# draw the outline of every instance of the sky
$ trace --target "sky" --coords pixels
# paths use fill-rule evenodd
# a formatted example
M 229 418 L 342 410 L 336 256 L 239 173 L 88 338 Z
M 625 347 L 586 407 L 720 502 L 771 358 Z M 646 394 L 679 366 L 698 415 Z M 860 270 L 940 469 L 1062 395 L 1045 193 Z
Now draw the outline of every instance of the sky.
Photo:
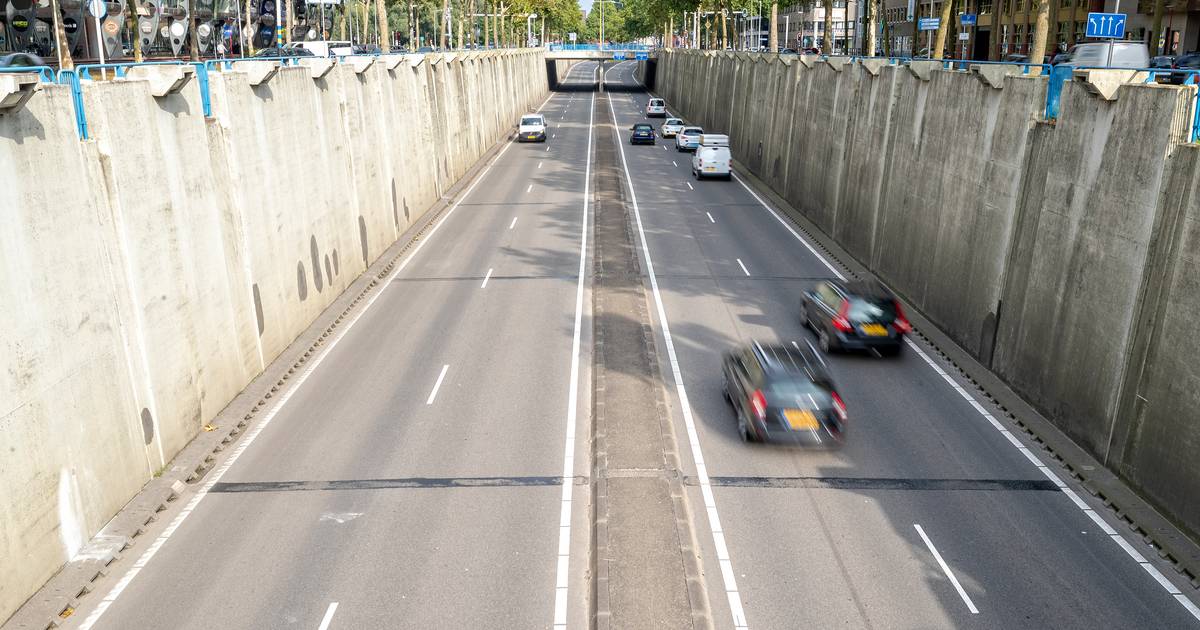
M 578 0 L 579 6 L 586 12 L 590 12 L 592 4 L 592 0 Z

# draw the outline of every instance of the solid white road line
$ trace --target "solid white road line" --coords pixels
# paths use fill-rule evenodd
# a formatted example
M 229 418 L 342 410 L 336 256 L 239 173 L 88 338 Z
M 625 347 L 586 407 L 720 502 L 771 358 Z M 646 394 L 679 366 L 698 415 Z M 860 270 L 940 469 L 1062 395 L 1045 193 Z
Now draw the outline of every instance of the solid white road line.
M 493 272 L 493 268 L 489 268 L 482 283 L 480 289 L 485 288 Z
M 914 527 L 936 560 L 939 565 L 969 609 L 972 614 L 979 614 L 978 610 L 934 545 L 923 529 L 919 524 L 914 524 Z
M 328 607 L 318 627 L 318 630 L 327 630 L 329 627 L 338 606 L 338 602 L 332 602 Z
M 586 273 L 591 148 L 595 98 L 593 93 L 589 118 L 587 156 L 585 162 L 580 255 L 578 272 L 567 413 L 562 482 L 555 592 L 554 621 L 554 630 L 565 630 L 567 626 L 567 610 L 568 606 L 572 497 L 579 383 L 580 359 Z
M 745 190 L 764 208 L 798 240 L 815 256 L 840 280 L 845 280 L 844 275 L 840 272 L 804 238 L 782 217 L 749 187 L 736 173 L 732 173 L 733 178 L 740 183 Z
M 697 470 L 697 478 L 702 494 L 713 542 L 715 547 L 734 627 L 741 630 L 748 627 L 724 535 L 691 408 L 661 295 L 659 289 L 641 218 L 633 181 L 629 169 L 623 143 L 614 129 L 628 188 L 647 273 L 650 282 L 659 324 L 661 327 L 676 390 L 679 399 L 690 448 Z M 616 112 L 610 99 L 610 109 L 616 123 Z
M 432 405 L 448 370 L 449 365 L 447 364 L 443 366 L 443 367 L 426 402 L 426 405 Z
M 512 230 L 516 223 L 517 223 L 518 217 L 513 217 L 512 221 L 507 229 Z
M 741 259 L 737 258 L 737 262 L 746 276 L 750 276 L 750 274 L 748 270 Z
M 113 587 L 81 625 L 79 630 L 91 630 L 103 615 L 195 509 L 211 489 L 236 462 L 317 368 L 384 292 L 383 288 L 392 286 L 392 281 L 397 277 L 432 238 L 476 187 L 482 181 L 513 143 L 505 142 L 493 160 L 479 174 L 463 193 L 437 222 L 430 231 L 393 270 L 383 283 L 382 288 L 374 292 L 361 309 L 333 336 L 323 352 L 319 353 L 308 363 L 308 367 L 294 379 L 292 387 L 279 397 L 278 401 L 246 435 L 221 466 L 211 472 L 207 481 L 193 496 L 180 512 Z M 558 94 L 550 94 L 535 111 L 540 111 Z
M 711 214 L 710 212 L 706 212 L 706 216 L 707 215 L 710 222 L 715 224 L 715 220 Z

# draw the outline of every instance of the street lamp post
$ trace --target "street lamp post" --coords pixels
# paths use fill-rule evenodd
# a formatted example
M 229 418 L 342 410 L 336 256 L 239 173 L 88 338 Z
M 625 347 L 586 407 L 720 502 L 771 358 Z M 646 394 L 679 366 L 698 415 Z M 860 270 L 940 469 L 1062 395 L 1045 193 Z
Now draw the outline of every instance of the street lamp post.
M 532 13 L 527 16 L 527 35 L 526 46 L 529 47 L 532 45 L 532 26 L 531 28 L 532 21 L 538 17 L 537 13 Z

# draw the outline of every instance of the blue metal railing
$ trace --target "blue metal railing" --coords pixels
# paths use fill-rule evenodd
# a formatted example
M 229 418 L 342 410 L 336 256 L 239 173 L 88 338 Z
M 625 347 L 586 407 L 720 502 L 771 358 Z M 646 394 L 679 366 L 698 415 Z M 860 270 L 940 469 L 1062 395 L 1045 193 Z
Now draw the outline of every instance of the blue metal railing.
M 31 74 L 36 73 L 39 77 L 39 81 L 47 83 L 54 83 L 55 79 L 55 73 L 54 69 L 48 66 L 26 66 L 24 67 L 12 67 L 0 68 L 0 73 L 21 74 Z

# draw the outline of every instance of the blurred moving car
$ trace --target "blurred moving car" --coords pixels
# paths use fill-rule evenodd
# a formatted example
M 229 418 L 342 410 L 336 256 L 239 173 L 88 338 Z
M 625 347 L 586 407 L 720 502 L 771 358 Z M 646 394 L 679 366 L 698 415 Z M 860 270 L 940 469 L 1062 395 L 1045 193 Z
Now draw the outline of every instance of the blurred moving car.
M 1186 71 L 1196 71 L 1200 72 L 1200 52 L 1191 52 L 1177 57 L 1173 59 L 1172 68 L 1182 70 L 1179 72 L 1172 72 L 1169 76 L 1168 82 L 1177 85 L 1184 84 L 1190 76 L 1198 73 Z
M 631 128 L 631 135 L 629 141 L 631 145 L 636 144 L 656 144 L 656 135 L 653 126 L 647 123 L 636 123 Z
M 798 54 L 796 50 L 789 48 L 784 48 L 779 51 L 779 55 L 794 55 Z
M 684 121 L 679 118 L 669 118 L 660 126 L 660 131 L 663 138 L 673 138 L 684 126 Z
M 651 98 L 648 102 L 646 110 L 646 117 L 665 117 L 667 114 L 666 109 L 665 100 L 660 98 Z
M 37 67 L 46 66 L 44 60 L 36 54 L 28 53 L 12 53 L 0 57 L 0 68 Z
M 517 136 L 518 142 L 532 141 L 539 142 L 544 142 L 546 139 L 546 125 L 544 116 L 540 114 L 531 114 L 523 115 L 519 124 Z
M 903 337 L 913 330 L 895 296 L 880 283 L 873 281 L 859 281 L 845 282 L 823 281 L 812 290 L 804 292 L 800 308 L 800 322 L 815 332 L 822 351 L 863 350 L 873 351 L 886 355 L 897 355 L 904 346 Z
M 1050 61 L 1050 64 L 1055 66 L 1065 64 L 1070 64 L 1074 50 L 1074 45 L 1069 50 L 1056 53 Z
M 315 56 L 313 52 L 305 48 L 283 46 L 285 47 L 270 47 L 259 50 L 253 55 L 256 58 L 281 58 L 304 57 L 311 57 Z
M 348 55 L 352 53 L 352 46 L 350 41 L 328 41 L 318 40 L 314 41 L 293 42 L 285 46 L 285 48 L 302 48 L 311 52 L 314 56 L 321 57 L 328 57 Z
M 1075 45 L 1072 50 L 1071 66 L 1084 67 L 1145 68 L 1149 65 L 1149 56 L 1148 49 L 1145 43 L 1138 41 L 1106 41 L 1102 42 L 1087 42 Z
M 701 134 L 699 145 L 692 159 L 692 174 L 697 180 L 707 177 L 722 177 L 726 179 L 732 179 L 731 164 L 731 155 L 728 146 L 728 136 L 723 134 Z
M 436 52 L 436 48 L 429 46 L 423 46 L 418 48 L 415 52 L 419 54 L 433 53 Z
M 724 354 L 722 369 L 724 381 L 724 396 L 735 410 L 739 434 L 743 441 L 771 441 L 836 447 L 841 445 L 846 427 L 847 411 L 822 358 L 808 343 L 803 346 L 767 345 L 754 342 L 750 345 Z
M 699 145 L 700 136 L 704 133 L 703 128 L 692 126 L 687 126 L 678 131 L 675 138 L 676 147 L 677 151 L 695 151 Z

